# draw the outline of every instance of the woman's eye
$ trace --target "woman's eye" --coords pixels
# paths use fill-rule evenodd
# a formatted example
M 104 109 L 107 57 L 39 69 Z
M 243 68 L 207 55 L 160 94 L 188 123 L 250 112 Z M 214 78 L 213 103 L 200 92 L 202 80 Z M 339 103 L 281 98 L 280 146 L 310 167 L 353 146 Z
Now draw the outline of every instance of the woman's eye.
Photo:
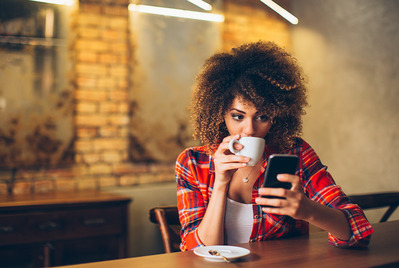
M 265 122 L 269 120 L 269 117 L 265 115 L 261 115 L 257 117 L 258 120 L 262 122 Z
M 239 114 L 233 114 L 231 115 L 234 120 L 242 120 L 243 119 L 243 115 Z

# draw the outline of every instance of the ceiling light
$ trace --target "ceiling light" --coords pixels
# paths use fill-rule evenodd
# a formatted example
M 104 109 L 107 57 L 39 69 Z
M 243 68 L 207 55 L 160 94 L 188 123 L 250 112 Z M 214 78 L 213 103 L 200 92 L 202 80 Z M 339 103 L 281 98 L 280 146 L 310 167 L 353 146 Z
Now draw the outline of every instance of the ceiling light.
M 74 0 L 30 0 L 36 2 L 40 2 L 52 4 L 57 4 L 62 5 L 73 6 L 74 2 Z
M 298 24 L 299 20 L 293 15 L 280 6 L 274 2 L 270 0 L 259 0 L 262 2 L 272 9 L 287 20 L 291 23 L 294 24 Z
M 209 21 L 218 22 L 222 22 L 224 21 L 224 17 L 223 15 L 215 14 L 200 12 L 190 11 L 186 10 L 169 8 L 159 7 L 154 6 L 142 5 L 130 4 L 129 6 L 129 10 L 131 11 L 135 11 L 145 13 L 160 15 L 168 16 L 185 18 L 192 19 Z
M 209 10 L 208 11 L 212 10 L 212 6 L 204 1 L 200 0 L 187 0 L 187 1 L 192 3 L 192 4 L 196 5 L 201 8 L 205 10 Z

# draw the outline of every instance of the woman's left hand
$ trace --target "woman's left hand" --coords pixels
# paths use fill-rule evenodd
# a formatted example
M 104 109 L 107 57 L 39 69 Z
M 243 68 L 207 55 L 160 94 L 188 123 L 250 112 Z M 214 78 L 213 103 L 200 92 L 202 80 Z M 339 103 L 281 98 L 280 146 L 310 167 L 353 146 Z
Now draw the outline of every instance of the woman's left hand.
M 308 221 L 311 216 L 312 208 L 312 201 L 304 195 L 303 191 L 300 184 L 299 177 L 294 175 L 286 174 L 279 174 L 277 177 L 278 180 L 282 182 L 288 182 L 292 184 L 292 188 L 288 190 L 283 188 L 259 188 L 259 197 L 255 199 L 256 204 L 263 206 L 273 206 L 271 207 L 262 207 L 262 211 L 266 213 L 272 214 L 285 215 L 289 216 L 295 219 L 304 220 Z M 278 196 L 284 199 L 272 198 L 266 198 L 262 196 Z

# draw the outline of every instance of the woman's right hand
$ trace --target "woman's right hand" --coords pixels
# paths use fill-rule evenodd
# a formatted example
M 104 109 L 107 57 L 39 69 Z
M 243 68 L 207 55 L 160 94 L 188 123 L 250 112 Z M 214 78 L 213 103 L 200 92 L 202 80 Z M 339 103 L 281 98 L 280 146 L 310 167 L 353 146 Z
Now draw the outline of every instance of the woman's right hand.
M 240 137 L 240 135 L 236 135 L 230 136 L 225 137 L 219 146 L 214 155 L 215 173 L 215 178 L 217 182 L 224 183 L 229 183 L 235 171 L 239 168 L 245 167 L 249 161 L 251 159 L 244 156 L 236 155 L 230 152 L 229 147 L 229 143 L 233 138 L 238 140 Z M 238 150 L 241 150 L 244 146 L 238 143 L 237 143 L 233 146 Z

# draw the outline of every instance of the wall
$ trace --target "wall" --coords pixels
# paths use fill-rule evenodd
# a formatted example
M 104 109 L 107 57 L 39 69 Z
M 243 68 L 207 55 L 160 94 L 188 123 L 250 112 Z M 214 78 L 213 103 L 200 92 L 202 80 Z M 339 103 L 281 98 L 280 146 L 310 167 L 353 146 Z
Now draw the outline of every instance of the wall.
M 129 0 L 79 0 L 70 19 L 71 38 L 68 43 L 72 65 L 71 84 L 73 88 L 73 116 L 71 124 L 64 124 L 74 131 L 71 146 L 72 164 L 68 166 L 37 166 L 33 169 L 18 169 L 13 184 L 10 180 L 10 170 L 0 177 L 0 193 L 4 194 L 12 190 L 15 194 L 94 189 L 106 189 L 112 187 L 125 187 L 174 181 L 174 159 L 178 152 L 195 143 L 191 140 L 187 113 L 182 115 L 177 125 L 154 132 L 144 133 L 142 139 L 136 139 L 141 130 L 164 124 L 164 113 L 170 113 L 169 122 L 176 115 L 181 115 L 188 103 L 189 93 L 189 82 L 185 81 L 183 90 L 181 85 L 177 88 L 186 92 L 180 96 L 178 90 L 164 111 L 136 113 L 137 101 L 143 99 L 152 105 L 162 103 L 165 94 L 157 94 L 155 89 L 153 103 L 149 102 L 145 90 L 140 91 L 138 83 L 133 79 L 143 73 L 142 66 L 134 64 L 136 53 L 143 51 L 136 42 L 148 28 L 149 24 L 130 25 L 128 8 Z M 291 44 L 289 24 L 272 10 L 257 0 L 225 0 L 218 3 L 218 8 L 225 16 L 225 22 L 210 30 L 211 34 L 190 44 L 191 54 L 197 44 L 208 51 L 197 58 L 195 70 L 198 70 L 199 59 L 204 59 L 216 49 L 228 50 L 233 46 L 260 39 L 273 40 L 290 50 Z M 160 144 L 167 149 L 166 142 L 175 145 L 168 161 L 160 161 L 154 158 L 138 157 L 149 140 L 153 148 Z M 176 34 L 174 39 L 160 38 L 161 44 L 151 46 L 144 44 L 159 51 L 164 45 L 171 47 L 180 40 L 185 43 L 183 36 Z M 189 21 L 183 19 L 174 23 L 174 28 L 183 23 L 189 25 Z M 201 44 L 213 36 L 216 38 L 209 45 Z M 184 135 L 176 135 L 176 129 L 183 130 Z M 175 85 L 181 82 L 172 80 L 168 84 Z M 287 5 L 290 1 L 280 1 L 282 5 Z M 189 77 L 193 78 L 195 71 L 191 70 Z M 151 126 L 145 126 L 145 122 L 151 122 Z M 146 50 L 150 54 L 157 51 Z M 164 135 L 169 130 L 172 134 Z M 166 25 L 158 23 L 161 28 Z M 142 159 L 150 161 L 142 163 Z M 167 45 L 162 42 L 172 42 Z M 177 50 L 171 51 L 177 55 Z M 158 29 L 158 34 L 163 32 Z M 214 36 L 219 33 L 219 37 Z
M 134 65 L 135 55 L 144 49 L 136 47 L 138 35 L 135 29 L 146 31 L 144 25 L 129 25 L 128 0 L 77 0 L 76 10 L 71 17 L 71 29 L 73 36 L 68 43 L 72 65 L 71 83 L 73 87 L 74 104 L 72 129 L 74 129 L 73 148 L 74 162 L 72 166 L 50 168 L 41 166 L 31 169 L 18 170 L 15 182 L 11 185 L 8 172 L 5 179 L 0 178 L 0 194 L 6 194 L 11 187 L 15 194 L 101 189 L 131 196 L 133 200 L 130 206 L 129 231 L 130 257 L 163 252 L 157 227 L 148 221 L 148 208 L 158 205 L 172 205 L 176 203 L 176 196 L 174 178 L 174 164 L 169 162 L 140 163 L 135 161 L 129 148 L 143 146 L 142 141 L 132 138 L 131 134 L 146 126 L 139 126 L 148 119 L 162 121 L 164 111 L 159 112 L 155 118 L 135 119 L 135 99 L 140 99 L 146 92 L 139 92 L 133 78 L 141 73 L 140 65 Z M 217 31 L 220 36 L 215 36 L 216 40 L 212 40 L 212 49 L 200 56 L 204 59 L 215 49 L 226 50 L 244 43 L 261 39 L 273 41 L 291 50 L 291 37 L 289 23 L 257 0 L 224 0 L 218 7 L 225 16 L 225 22 L 213 29 L 212 37 Z M 179 108 L 171 112 L 179 114 L 188 101 L 189 89 L 186 87 L 185 98 L 179 98 L 175 104 L 168 106 L 169 109 Z M 146 137 L 163 143 L 162 132 L 158 131 Z M 162 102 L 163 94 L 155 94 L 158 98 L 154 103 Z M 193 42 L 190 47 L 192 53 L 198 51 Z M 188 125 L 188 116 L 183 118 L 182 125 Z M 278 2 L 288 8 L 288 0 Z M 176 25 L 190 23 L 186 20 L 180 20 Z M 202 38 L 199 44 L 205 48 L 209 46 L 200 43 L 208 41 Z M 162 50 L 162 42 L 153 48 Z M 171 41 L 178 42 L 179 34 L 176 40 L 162 39 Z M 173 142 L 180 138 L 175 136 Z M 177 81 L 169 81 L 173 85 Z M 182 147 L 187 144 L 178 144 Z
M 399 161 L 399 78 L 397 74 L 399 67 L 399 22 L 397 15 L 399 8 L 399 1 L 326 0 L 322 1 L 312 0 L 293 0 L 293 12 L 299 19 L 299 24 L 293 28 L 293 50 L 309 79 L 309 96 L 310 106 L 304 120 L 304 136 L 315 149 L 336 180 L 348 194 L 399 190 L 399 182 L 397 172 Z M 395 218 L 399 218 L 397 211 Z
M 132 11 L 128 14 L 130 18 L 131 40 L 135 47 L 131 61 L 133 70 L 132 81 L 135 89 L 130 91 L 129 98 L 132 105 L 132 114 L 130 124 L 130 144 L 129 153 L 133 162 L 159 162 L 174 163 L 179 153 L 185 148 L 194 145 L 192 137 L 192 130 L 187 109 L 192 87 L 195 77 L 205 60 L 217 51 L 221 51 L 221 35 L 222 23 L 155 15 Z M 199 12 L 204 10 L 187 1 L 176 0 L 154 1 L 145 0 L 139 2 L 142 4 L 184 9 Z M 221 3 L 214 3 L 215 10 Z

